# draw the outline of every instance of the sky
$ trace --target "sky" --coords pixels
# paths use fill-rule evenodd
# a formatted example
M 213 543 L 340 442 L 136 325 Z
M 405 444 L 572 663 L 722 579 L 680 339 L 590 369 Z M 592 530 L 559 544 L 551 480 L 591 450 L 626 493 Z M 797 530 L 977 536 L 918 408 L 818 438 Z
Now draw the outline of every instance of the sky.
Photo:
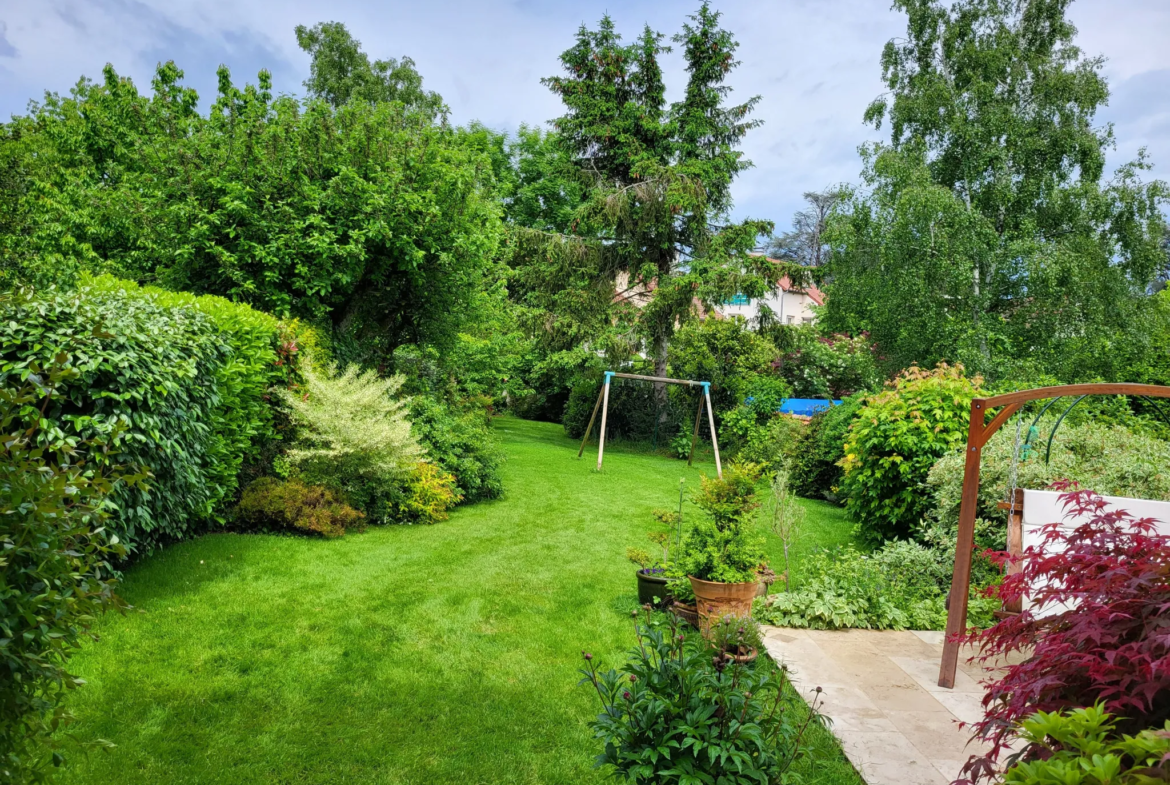
M 424 78 L 424 86 L 443 95 L 457 124 L 475 120 L 502 131 L 545 123 L 562 112 L 559 102 L 539 81 L 558 72 L 558 55 L 570 46 L 579 24 L 593 25 L 608 11 L 627 40 L 647 24 L 669 35 L 677 32 L 695 3 L 672 0 L 575 0 L 334 0 L 326 4 L 304 0 L 0 0 L 0 118 L 23 113 L 30 99 L 40 99 L 46 90 L 65 93 L 82 75 L 99 80 L 105 62 L 146 90 L 157 62 L 174 59 L 207 106 L 215 90 L 217 65 L 227 64 L 237 84 L 253 80 L 262 67 L 272 72 L 276 92 L 300 94 L 310 60 L 296 45 L 293 27 L 323 21 L 343 21 L 373 59 L 410 55 Z M 904 19 L 881 0 L 715 0 L 725 25 L 738 38 L 740 66 L 729 81 L 735 99 L 762 96 L 755 116 L 764 122 L 746 138 L 742 148 L 755 165 L 734 184 L 735 217 L 769 219 L 786 229 L 805 192 L 859 180 L 859 144 L 886 136 L 861 122 L 867 104 L 883 92 L 879 62 L 883 44 L 904 31 Z M 1131 160 L 1144 145 L 1155 165 L 1152 177 L 1170 178 L 1170 0 L 1075 0 L 1069 13 L 1079 32 L 1078 43 L 1088 55 L 1102 55 L 1113 96 L 1097 119 L 1114 123 L 1118 149 L 1109 156 L 1110 167 Z M 678 97 L 686 78 L 678 50 L 664 59 L 669 99 Z

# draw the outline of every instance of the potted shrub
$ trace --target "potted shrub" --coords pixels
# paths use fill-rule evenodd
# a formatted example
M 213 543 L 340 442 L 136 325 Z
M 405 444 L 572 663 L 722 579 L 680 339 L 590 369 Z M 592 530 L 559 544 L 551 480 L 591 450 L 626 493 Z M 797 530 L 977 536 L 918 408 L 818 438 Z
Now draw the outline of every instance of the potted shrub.
M 762 638 L 759 626 L 753 619 L 726 615 L 711 623 L 709 631 L 709 639 L 718 656 L 744 665 L 755 660 L 762 645 Z
M 727 615 L 743 618 L 750 617 L 752 603 L 759 589 L 759 568 L 764 562 L 763 539 L 756 526 L 753 513 L 759 506 L 754 489 L 761 473 L 761 467 L 752 463 L 732 464 L 727 468 L 722 479 L 703 478 L 693 501 L 705 514 L 705 518 L 695 523 L 683 544 L 679 564 L 689 580 L 695 595 L 701 627 L 706 635 L 711 620 Z

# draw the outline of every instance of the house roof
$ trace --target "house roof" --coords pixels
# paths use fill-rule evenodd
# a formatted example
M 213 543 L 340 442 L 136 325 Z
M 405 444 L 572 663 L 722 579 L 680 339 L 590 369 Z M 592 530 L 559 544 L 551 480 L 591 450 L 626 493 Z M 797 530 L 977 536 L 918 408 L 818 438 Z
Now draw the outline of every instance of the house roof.
M 794 286 L 788 276 L 783 276 L 778 283 L 778 288 L 782 291 L 806 294 L 818 305 L 824 305 L 825 295 L 814 285 L 810 285 L 806 287 L 800 287 Z

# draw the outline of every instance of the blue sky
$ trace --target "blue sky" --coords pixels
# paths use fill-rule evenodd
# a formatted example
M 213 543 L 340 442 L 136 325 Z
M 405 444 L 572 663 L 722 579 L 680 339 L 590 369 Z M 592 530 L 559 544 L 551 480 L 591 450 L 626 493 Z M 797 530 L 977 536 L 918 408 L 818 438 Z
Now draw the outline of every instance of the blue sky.
M 0 118 L 23 112 L 27 102 L 48 90 L 64 92 L 82 75 L 98 78 L 106 61 L 145 88 L 157 62 L 173 58 L 205 100 L 214 92 L 216 66 L 227 64 L 237 82 L 253 81 L 260 67 L 272 71 L 277 92 L 300 93 L 309 60 L 296 46 L 293 26 L 331 20 L 344 21 L 373 58 L 408 55 L 415 59 L 427 87 L 442 93 L 457 123 L 478 120 L 505 131 L 522 123 L 541 124 L 560 113 L 559 103 L 538 81 L 557 72 L 557 55 L 570 45 L 579 23 L 593 24 L 608 10 L 626 37 L 634 36 L 645 22 L 668 35 L 675 33 L 694 4 L 669 0 L 612 2 L 545 0 L 431 0 L 427 2 L 336 0 L 329 3 L 285 0 L 0 0 Z M 904 31 L 904 21 L 882 0 L 724 0 L 715 4 L 740 42 L 741 65 L 731 81 L 736 97 L 763 96 L 757 115 L 765 124 L 749 136 L 743 147 L 756 166 L 734 186 L 737 216 L 773 219 L 785 229 L 804 191 L 858 179 L 857 145 L 882 136 L 860 122 L 866 104 L 882 91 L 878 61 L 883 43 Z M 1086 54 L 1105 56 L 1113 97 L 1098 119 L 1115 124 L 1119 149 L 1109 157 L 1113 167 L 1146 145 L 1156 166 L 1153 176 L 1170 177 L 1170 0 L 1075 0 L 1070 11 Z M 678 90 L 684 77 L 678 53 L 667 57 L 668 83 Z

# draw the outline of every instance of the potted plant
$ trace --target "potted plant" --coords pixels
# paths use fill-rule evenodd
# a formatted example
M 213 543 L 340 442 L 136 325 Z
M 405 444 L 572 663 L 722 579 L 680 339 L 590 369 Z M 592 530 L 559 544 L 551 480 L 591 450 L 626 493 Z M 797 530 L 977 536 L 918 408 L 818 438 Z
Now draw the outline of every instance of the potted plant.
M 666 604 L 670 599 L 667 587 L 671 580 L 670 546 L 674 533 L 681 520 L 681 501 L 679 513 L 668 510 L 660 509 L 653 512 L 654 519 L 667 526 L 667 530 L 652 532 L 649 536 L 650 541 L 661 549 L 661 560 L 656 560 L 644 549 L 631 547 L 626 550 L 627 559 L 638 566 L 636 573 L 639 601 L 642 605 L 649 604 L 660 606 Z
M 717 655 L 726 660 L 744 664 L 754 661 L 762 645 L 762 635 L 758 624 L 752 619 L 727 615 L 710 624 L 709 640 Z
M 643 549 L 630 547 L 626 552 L 627 559 L 639 567 L 636 573 L 638 589 L 639 604 L 651 604 L 657 606 L 664 604 L 667 600 L 667 586 L 670 580 L 667 574 L 667 567 L 660 563 L 655 563 L 647 552 Z
M 730 615 L 739 618 L 750 618 L 752 603 L 760 586 L 759 569 L 764 562 L 763 539 L 755 524 L 754 512 L 759 505 L 755 495 L 755 486 L 761 475 L 761 466 L 749 463 L 738 464 L 732 463 L 720 479 L 704 477 L 693 501 L 706 514 L 704 519 L 695 523 L 683 544 L 678 564 L 688 577 L 695 595 L 701 630 L 707 635 L 711 620 Z

